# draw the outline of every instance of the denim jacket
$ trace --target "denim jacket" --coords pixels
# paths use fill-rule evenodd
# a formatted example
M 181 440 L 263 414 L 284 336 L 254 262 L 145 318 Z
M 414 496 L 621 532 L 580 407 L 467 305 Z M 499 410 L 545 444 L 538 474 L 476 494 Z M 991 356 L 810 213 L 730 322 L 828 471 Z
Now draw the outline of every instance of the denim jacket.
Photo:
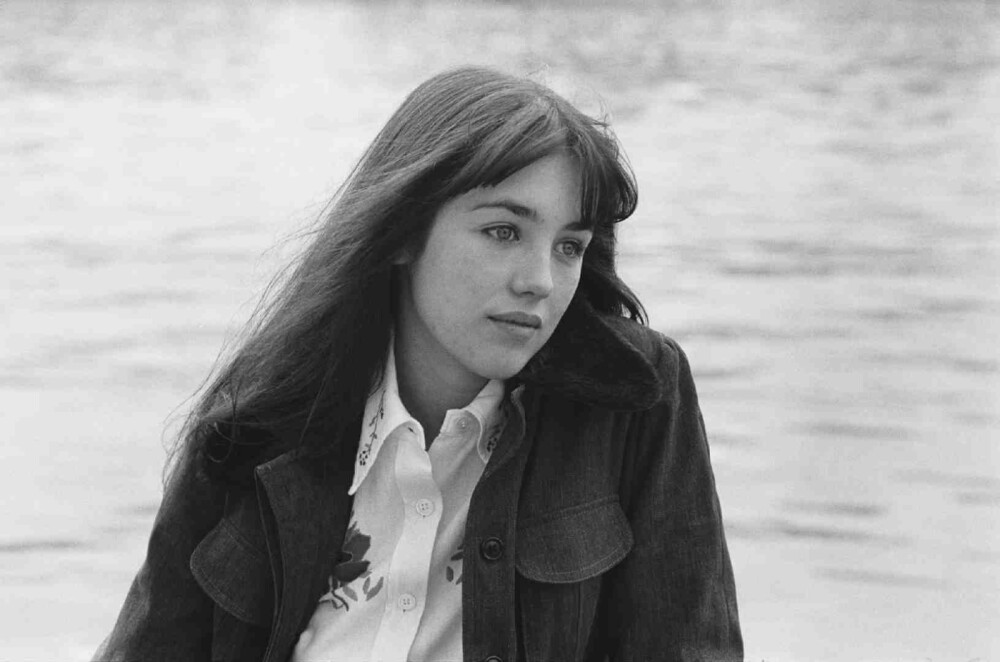
M 734 583 L 701 414 L 686 357 L 674 341 L 626 319 L 585 314 L 564 322 L 518 379 L 524 385 L 506 429 L 472 497 L 465 531 L 462 597 L 464 662 L 692 661 L 744 659 Z M 342 544 L 349 517 L 355 438 L 330 442 L 331 452 L 318 458 L 299 447 L 255 468 L 255 490 L 232 492 L 183 468 L 169 480 L 150 538 L 147 557 L 133 583 L 115 627 L 94 658 L 98 660 L 163 661 L 242 660 L 286 661 L 312 614 Z

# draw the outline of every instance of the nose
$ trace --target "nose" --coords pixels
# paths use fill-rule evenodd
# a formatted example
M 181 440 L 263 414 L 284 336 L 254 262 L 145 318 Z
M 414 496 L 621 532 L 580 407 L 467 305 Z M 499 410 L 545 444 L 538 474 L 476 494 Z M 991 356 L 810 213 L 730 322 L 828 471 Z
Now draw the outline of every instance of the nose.
M 546 298 L 552 291 L 554 286 L 552 270 L 552 261 L 548 250 L 527 252 L 516 265 L 512 277 L 511 285 L 514 292 L 519 295 Z

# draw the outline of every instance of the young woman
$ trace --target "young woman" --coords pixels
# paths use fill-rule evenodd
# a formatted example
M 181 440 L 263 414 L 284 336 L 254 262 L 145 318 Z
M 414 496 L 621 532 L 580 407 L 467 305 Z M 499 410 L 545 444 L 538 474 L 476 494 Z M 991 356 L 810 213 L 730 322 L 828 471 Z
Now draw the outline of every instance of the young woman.
M 635 183 L 611 133 L 542 85 L 484 69 L 462 69 L 436 76 L 415 89 L 380 132 L 340 192 L 308 248 L 206 389 L 190 416 L 151 536 L 148 555 L 96 660 L 432 661 L 739 660 L 743 657 L 734 585 L 697 397 L 686 358 L 674 342 L 645 327 L 642 306 L 615 274 L 615 224 L 631 215 L 636 204 Z

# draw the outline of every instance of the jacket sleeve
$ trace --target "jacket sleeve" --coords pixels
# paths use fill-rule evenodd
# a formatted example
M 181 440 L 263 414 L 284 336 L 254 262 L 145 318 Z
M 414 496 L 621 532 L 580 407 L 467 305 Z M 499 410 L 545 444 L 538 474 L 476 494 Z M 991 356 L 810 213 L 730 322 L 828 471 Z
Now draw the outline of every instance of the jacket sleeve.
M 145 561 L 132 584 L 113 630 L 95 654 L 94 661 L 120 662 L 141 660 L 148 662 L 183 660 L 193 662 L 210 659 L 213 624 L 213 603 L 196 582 L 189 567 L 191 555 L 198 544 L 222 517 L 225 500 L 225 491 L 199 476 L 190 458 L 183 458 L 168 482 L 152 530 Z
M 687 662 L 743 660 L 743 644 L 739 624 L 733 573 L 725 539 L 704 426 L 690 369 L 684 352 L 671 340 L 662 338 L 657 364 L 664 385 L 664 394 L 656 407 L 635 417 L 623 476 L 622 503 L 632 528 L 635 546 L 625 560 L 609 574 L 607 587 L 611 597 L 607 607 L 612 659 L 626 661 L 655 660 Z

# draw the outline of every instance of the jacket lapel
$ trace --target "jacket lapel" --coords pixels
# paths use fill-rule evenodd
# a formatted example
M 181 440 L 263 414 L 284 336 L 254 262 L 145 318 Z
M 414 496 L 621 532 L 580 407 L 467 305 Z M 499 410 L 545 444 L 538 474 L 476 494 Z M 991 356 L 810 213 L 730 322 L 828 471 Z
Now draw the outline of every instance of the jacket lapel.
M 341 546 L 351 512 L 352 498 L 348 495 L 353 465 L 343 462 L 331 462 L 329 457 L 318 457 L 303 448 L 282 455 L 256 468 L 257 483 L 268 550 L 275 582 L 276 606 L 271 641 L 264 660 L 287 660 L 299 635 L 306 626 Z

